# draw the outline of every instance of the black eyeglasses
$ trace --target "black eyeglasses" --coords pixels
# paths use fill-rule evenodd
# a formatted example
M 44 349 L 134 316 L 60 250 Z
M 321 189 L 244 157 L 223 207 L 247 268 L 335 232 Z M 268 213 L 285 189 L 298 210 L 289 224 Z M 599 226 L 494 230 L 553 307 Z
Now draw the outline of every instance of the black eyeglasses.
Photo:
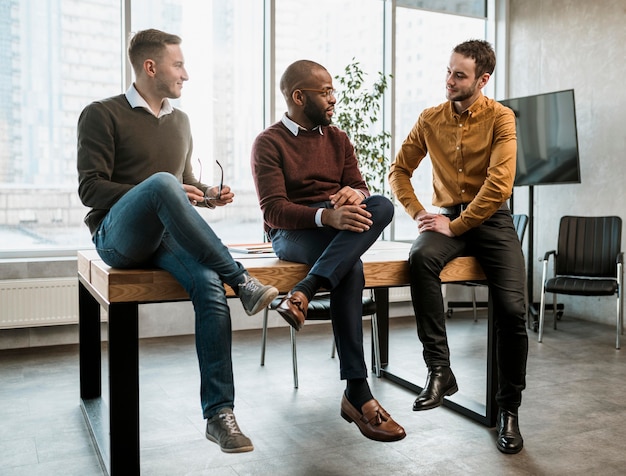
M 214 160 L 218 166 L 220 170 L 220 179 L 218 187 L 218 193 L 216 197 L 205 197 L 205 200 L 219 200 L 221 197 L 222 189 L 223 187 L 224 171 L 222 166 L 218 160 Z M 202 171 L 203 169 L 201 160 L 198 157 L 199 168 L 200 166 L 198 182 L 202 182 Z

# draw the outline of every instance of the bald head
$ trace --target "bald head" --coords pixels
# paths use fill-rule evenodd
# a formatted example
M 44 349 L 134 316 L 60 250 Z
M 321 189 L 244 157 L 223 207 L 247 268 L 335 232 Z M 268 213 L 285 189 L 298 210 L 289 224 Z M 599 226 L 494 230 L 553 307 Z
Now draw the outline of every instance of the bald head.
M 290 102 L 292 92 L 296 89 L 308 86 L 316 72 L 321 71 L 327 72 L 326 68 L 316 62 L 308 60 L 300 60 L 289 65 L 283 74 L 280 81 L 280 88 L 283 95 L 288 103 Z

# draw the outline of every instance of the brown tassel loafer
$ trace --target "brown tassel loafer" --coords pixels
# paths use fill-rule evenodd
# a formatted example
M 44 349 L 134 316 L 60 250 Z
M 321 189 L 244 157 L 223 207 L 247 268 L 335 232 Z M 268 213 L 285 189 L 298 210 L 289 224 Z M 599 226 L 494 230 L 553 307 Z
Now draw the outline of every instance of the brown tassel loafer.
M 376 399 L 371 399 L 362 406 L 361 413 L 349 402 L 344 393 L 341 403 L 341 416 L 350 423 L 354 422 L 365 437 L 376 441 L 389 442 L 401 440 L 406 436 L 405 430 L 391 418 L 391 417 L 378 402 Z
M 308 300 L 304 294 L 299 291 L 295 291 L 295 292 L 287 294 L 280 302 L 276 309 L 283 318 L 294 328 L 298 331 L 302 328 L 306 319 L 306 315 L 308 306 Z

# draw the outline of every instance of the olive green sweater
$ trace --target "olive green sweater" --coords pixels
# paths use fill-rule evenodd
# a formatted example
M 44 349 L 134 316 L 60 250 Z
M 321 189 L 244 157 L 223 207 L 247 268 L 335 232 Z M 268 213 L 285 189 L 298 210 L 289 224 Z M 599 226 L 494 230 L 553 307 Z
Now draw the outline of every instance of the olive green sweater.
M 158 118 L 142 108 L 131 108 L 124 94 L 91 103 L 82 112 L 78 121 L 77 163 L 79 184 L 78 191 L 82 203 L 91 209 L 85 218 L 85 222 L 93 234 L 108 211 L 121 197 L 133 187 L 157 172 L 170 172 L 183 183 L 193 184 L 205 191 L 206 185 L 199 184 L 193 174 L 191 165 L 192 139 L 188 116 L 177 108 L 171 113 Z

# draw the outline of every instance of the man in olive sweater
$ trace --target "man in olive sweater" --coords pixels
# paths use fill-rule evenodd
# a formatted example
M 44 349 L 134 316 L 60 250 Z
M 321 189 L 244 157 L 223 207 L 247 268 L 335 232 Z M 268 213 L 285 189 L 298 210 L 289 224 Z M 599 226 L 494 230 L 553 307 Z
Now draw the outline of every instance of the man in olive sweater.
M 156 30 L 139 31 L 132 39 L 128 53 L 137 79 L 125 94 L 92 103 L 85 108 L 79 117 L 77 159 L 80 197 L 84 205 L 91 208 L 85 220 L 93 235 L 93 241 L 100 256 L 107 265 L 121 268 L 155 266 L 169 271 L 188 292 L 194 306 L 196 345 L 200 368 L 201 384 L 200 392 L 203 415 L 207 420 L 206 438 L 219 444 L 223 452 L 243 452 L 253 450 L 252 442 L 240 431 L 234 416 L 234 388 L 231 355 L 231 321 L 223 283 L 227 283 L 238 295 L 247 313 L 252 315 L 265 308 L 279 293 L 274 287 L 263 285 L 248 274 L 242 265 L 234 260 L 225 246 L 195 209 L 193 205 L 213 207 L 232 203 L 234 195 L 229 187 L 209 187 L 195 179 L 191 168 L 192 139 L 187 115 L 169 104 L 168 98 L 178 98 L 187 78 L 179 37 Z
M 384 196 L 371 196 L 359 170 L 353 146 L 345 133 L 330 124 L 336 102 L 330 74 L 324 67 L 311 61 L 301 60 L 289 65 L 281 79 L 280 86 L 287 103 L 288 111 L 279 122 L 269 127 L 258 136 L 253 146 L 251 164 L 265 224 L 266 231 L 278 258 L 312 265 L 309 274 L 284 297 L 278 308 L 279 313 L 298 331 L 305 321 L 308 304 L 319 288 L 330 289 L 331 316 L 340 362 L 340 376 L 348 382 L 341 403 L 341 415 L 349 422 L 355 422 L 364 436 L 377 441 L 394 441 L 404 438 L 405 432 L 372 396 L 367 381 L 367 371 L 363 350 L 362 319 L 362 298 L 364 279 L 361 256 L 378 238 L 393 216 L 393 204 Z

